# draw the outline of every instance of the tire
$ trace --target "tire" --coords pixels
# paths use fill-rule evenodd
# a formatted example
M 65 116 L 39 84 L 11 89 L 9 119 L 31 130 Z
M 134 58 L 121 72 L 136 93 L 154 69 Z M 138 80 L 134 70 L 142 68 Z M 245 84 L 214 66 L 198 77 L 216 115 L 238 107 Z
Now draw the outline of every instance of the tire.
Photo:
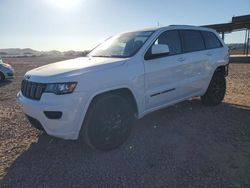
M 213 76 L 208 88 L 206 92 L 202 97 L 201 95 L 201 100 L 204 105 L 209 106 L 214 106 L 219 104 L 223 101 L 226 91 L 226 80 L 223 74 L 221 73 L 215 73 Z
M 1 71 L 0 74 L 0 82 L 3 82 L 5 79 L 5 77 L 3 73 Z
M 118 95 L 113 95 L 109 94 L 102 96 L 98 97 L 90 106 L 85 119 L 82 130 L 80 134 L 80 139 L 84 141 L 89 146 L 95 149 L 104 151 L 111 150 L 116 148 L 125 142 L 129 136 L 131 132 L 133 125 L 135 119 L 133 109 L 127 100 L 122 97 Z

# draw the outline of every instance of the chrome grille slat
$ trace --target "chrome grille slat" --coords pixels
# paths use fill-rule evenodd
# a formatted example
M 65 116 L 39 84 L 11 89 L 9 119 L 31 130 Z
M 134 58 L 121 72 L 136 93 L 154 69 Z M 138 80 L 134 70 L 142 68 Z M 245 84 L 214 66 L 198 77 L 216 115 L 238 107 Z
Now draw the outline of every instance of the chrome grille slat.
M 26 93 L 27 87 L 27 82 L 25 81 L 24 93 L 25 91 Z
M 33 82 L 27 80 L 23 80 L 21 84 L 21 91 L 24 96 L 31 99 L 36 100 L 40 100 L 41 97 L 46 87 L 46 84 Z
M 39 98 L 39 97 L 41 93 L 40 85 L 38 85 L 37 89 L 36 87 L 35 97 L 36 99 Z
M 29 82 L 27 85 L 26 93 L 28 98 L 30 98 L 30 88 L 31 84 Z
M 35 94 L 36 86 L 33 82 L 31 85 L 30 96 L 32 98 L 34 98 Z

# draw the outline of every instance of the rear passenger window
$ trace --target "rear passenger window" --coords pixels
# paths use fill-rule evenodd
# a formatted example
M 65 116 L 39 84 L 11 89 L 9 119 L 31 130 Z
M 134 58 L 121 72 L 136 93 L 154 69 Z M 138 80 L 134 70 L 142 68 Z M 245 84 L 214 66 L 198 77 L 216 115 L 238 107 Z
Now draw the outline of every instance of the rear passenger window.
M 181 44 L 179 36 L 178 31 L 172 30 L 171 31 L 167 31 L 161 34 L 155 42 L 154 44 L 167 44 L 169 48 L 170 52 L 169 55 L 173 55 L 180 54 L 181 52 Z
M 192 52 L 202 50 L 206 49 L 205 48 L 205 47 L 200 31 L 192 30 L 180 30 L 181 35 L 182 39 L 182 43 L 183 51 L 184 53 L 188 52 Z
M 210 49 L 222 47 L 222 44 L 221 43 L 215 34 L 211 32 L 206 31 L 202 31 L 202 33 L 205 43 L 207 49 Z

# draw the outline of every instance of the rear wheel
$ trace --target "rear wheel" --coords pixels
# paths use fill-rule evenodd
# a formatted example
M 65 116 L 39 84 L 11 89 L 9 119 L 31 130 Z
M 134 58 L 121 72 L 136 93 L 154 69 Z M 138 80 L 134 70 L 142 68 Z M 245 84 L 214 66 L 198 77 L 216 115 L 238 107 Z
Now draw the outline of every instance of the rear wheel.
M 206 92 L 202 97 L 201 95 L 201 100 L 204 105 L 210 106 L 214 106 L 220 104 L 223 100 L 225 95 L 226 89 L 226 80 L 223 74 L 221 73 L 215 73 L 212 79 Z
M 3 82 L 5 79 L 5 77 L 3 73 L 1 71 L 0 74 L 0 82 Z
M 110 150 L 114 149 L 122 144 L 126 141 L 130 134 L 133 126 L 134 120 L 134 113 L 132 108 L 128 101 L 119 95 L 114 95 L 110 94 L 99 97 L 91 104 L 86 116 L 86 119 L 84 123 L 82 132 L 81 133 L 81 137 L 83 136 L 86 143 L 91 147 L 100 150 Z

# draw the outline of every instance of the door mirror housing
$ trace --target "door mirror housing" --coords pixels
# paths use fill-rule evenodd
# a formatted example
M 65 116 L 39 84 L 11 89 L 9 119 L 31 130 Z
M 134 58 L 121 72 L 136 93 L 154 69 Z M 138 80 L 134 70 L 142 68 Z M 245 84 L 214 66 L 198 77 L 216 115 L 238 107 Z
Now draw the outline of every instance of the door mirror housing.
M 170 50 L 169 52 L 169 48 L 167 44 L 156 44 L 152 46 L 151 53 L 153 55 L 158 55 L 162 54 L 160 55 L 165 55 L 169 54 Z
M 167 56 L 170 52 L 169 48 L 167 44 L 154 44 L 148 51 L 145 55 L 145 60 L 148 60 L 162 57 Z

